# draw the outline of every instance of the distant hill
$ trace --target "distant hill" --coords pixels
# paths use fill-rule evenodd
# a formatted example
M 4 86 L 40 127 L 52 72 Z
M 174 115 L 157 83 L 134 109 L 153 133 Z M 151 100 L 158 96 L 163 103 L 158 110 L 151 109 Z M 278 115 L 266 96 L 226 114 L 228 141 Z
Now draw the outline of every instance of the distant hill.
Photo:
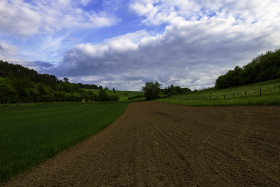
M 229 70 L 226 74 L 219 76 L 217 80 L 216 79 L 215 87 L 218 88 L 226 88 L 245 85 L 261 82 L 275 79 L 280 78 L 280 49 L 273 51 L 268 51 L 264 54 L 262 54 L 253 59 L 250 63 L 241 68 L 237 66 L 233 70 Z

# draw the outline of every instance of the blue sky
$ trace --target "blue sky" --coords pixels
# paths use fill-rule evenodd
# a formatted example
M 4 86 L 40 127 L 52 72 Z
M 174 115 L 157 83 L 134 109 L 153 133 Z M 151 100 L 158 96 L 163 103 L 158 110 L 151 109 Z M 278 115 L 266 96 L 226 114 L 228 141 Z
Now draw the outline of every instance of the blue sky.
M 42 73 L 54 74 L 61 79 L 66 76 L 73 82 L 80 82 L 101 85 L 122 90 L 141 90 L 146 81 L 159 81 L 163 87 L 173 84 L 194 89 L 204 88 L 213 86 L 217 77 L 228 70 L 238 65 L 242 66 L 250 62 L 252 58 L 268 50 L 274 50 L 280 48 L 280 1 L 270 0 L 258 0 L 254 1 L 246 0 L 235 1 L 213 0 L 92 0 L 0 0 L 0 59 L 19 64 L 35 69 Z

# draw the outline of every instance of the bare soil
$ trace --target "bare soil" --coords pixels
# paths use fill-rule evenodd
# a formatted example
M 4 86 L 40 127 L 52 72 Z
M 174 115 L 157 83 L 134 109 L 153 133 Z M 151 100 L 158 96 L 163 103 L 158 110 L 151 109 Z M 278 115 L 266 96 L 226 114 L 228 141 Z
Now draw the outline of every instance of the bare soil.
M 168 104 L 157 102 L 140 102 L 130 104 L 125 113 L 118 119 L 104 130 L 88 139 L 64 151 L 40 165 L 14 178 L 3 186 L 215 186 L 280 186 L 280 107 L 192 107 Z

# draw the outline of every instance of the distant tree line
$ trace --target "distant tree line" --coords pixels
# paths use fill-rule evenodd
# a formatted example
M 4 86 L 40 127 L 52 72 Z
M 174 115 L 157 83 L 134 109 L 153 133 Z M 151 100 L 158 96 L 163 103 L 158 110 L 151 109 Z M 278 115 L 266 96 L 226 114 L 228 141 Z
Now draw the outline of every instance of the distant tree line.
M 176 95 L 185 94 L 189 92 L 190 92 L 192 91 L 188 88 L 181 88 L 180 86 L 176 86 L 173 85 L 169 86 L 164 89 L 162 89 L 162 93 L 167 95 L 168 96 Z
M 229 70 L 226 74 L 219 76 L 217 80 L 216 79 L 215 87 L 218 88 L 226 88 L 230 87 L 246 85 L 275 79 L 280 78 L 280 49 L 273 51 L 268 51 L 264 54 L 262 54 L 253 59 L 250 63 L 241 68 L 237 66 L 233 70 Z
M 82 83 L 78 83 L 78 85 L 80 88 L 84 88 L 84 89 L 99 89 L 99 87 L 97 85 L 94 85 L 94 84 L 82 84 Z M 101 87 L 103 87 L 101 86 Z M 101 89 L 102 89 L 102 88 Z
M 166 89 L 161 89 L 161 84 L 157 83 L 159 82 L 152 83 L 154 82 L 147 82 L 143 88 L 142 89 L 147 100 L 150 100 L 160 98 L 160 96 L 161 92 L 164 96 L 163 97 L 175 95 L 185 94 L 192 91 L 188 88 L 181 88 L 180 86 L 176 86 L 172 85 L 165 88 Z
M 27 68 L 17 64 L 11 64 L 7 62 L 0 61 L 0 103 L 15 103 L 22 102 L 26 103 L 35 102 L 51 102 L 72 101 L 76 102 L 85 101 L 119 101 L 118 95 L 108 96 L 105 90 L 101 86 L 85 84 L 77 83 L 69 83 L 68 79 L 64 77 L 64 81 L 58 80 L 56 76 L 47 74 L 40 74 L 36 71 L 32 69 Z M 93 89 L 100 89 L 99 94 L 95 94 L 91 91 L 86 91 L 82 88 Z

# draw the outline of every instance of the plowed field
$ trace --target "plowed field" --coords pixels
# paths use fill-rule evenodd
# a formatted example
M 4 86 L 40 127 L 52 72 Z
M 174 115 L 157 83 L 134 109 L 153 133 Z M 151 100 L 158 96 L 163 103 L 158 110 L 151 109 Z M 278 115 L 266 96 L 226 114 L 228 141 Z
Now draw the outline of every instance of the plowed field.
M 157 102 L 131 103 L 123 115 L 108 127 L 99 133 L 71 148 L 62 152 L 53 158 L 21 175 L 14 178 L 3 186 L 125 186 L 211 186 L 215 185 L 222 186 L 280 186 L 280 107 L 192 107 L 168 104 Z

